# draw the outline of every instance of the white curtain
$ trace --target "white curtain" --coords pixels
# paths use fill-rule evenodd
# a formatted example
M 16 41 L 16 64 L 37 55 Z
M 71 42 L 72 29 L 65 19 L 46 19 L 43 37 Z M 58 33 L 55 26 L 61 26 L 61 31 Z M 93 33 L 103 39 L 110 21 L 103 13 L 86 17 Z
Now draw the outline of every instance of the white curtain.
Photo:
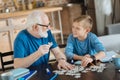
M 111 0 L 94 0 L 95 2 L 95 8 L 96 14 L 96 18 L 97 22 L 96 20 L 97 24 L 97 29 L 98 35 L 103 35 L 105 34 L 104 30 L 105 32 L 105 27 L 107 22 L 108 24 L 111 23 L 111 15 L 110 15 L 112 11 L 112 9 Z M 105 20 L 105 18 L 106 18 L 106 19 Z
M 102 1 L 102 10 L 103 14 L 108 15 L 109 16 L 112 12 L 112 7 L 111 0 L 99 0 Z

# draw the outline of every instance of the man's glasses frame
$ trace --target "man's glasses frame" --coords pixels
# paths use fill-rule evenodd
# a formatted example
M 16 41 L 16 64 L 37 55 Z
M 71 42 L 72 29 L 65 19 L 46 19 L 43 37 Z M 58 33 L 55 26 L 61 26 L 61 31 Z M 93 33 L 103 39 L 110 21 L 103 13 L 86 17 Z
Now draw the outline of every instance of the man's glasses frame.
M 50 26 L 50 22 L 48 25 L 38 24 L 37 25 L 45 27 L 49 28 L 47 27 Z

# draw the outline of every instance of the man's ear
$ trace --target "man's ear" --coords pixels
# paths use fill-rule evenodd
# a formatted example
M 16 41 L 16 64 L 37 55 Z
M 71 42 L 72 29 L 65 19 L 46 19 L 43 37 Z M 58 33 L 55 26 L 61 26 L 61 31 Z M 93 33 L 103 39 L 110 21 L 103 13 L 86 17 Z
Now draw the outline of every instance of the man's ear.
M 37 25 L 33 25 L 32 27 L 33 31 L 39 31 L 39 27 Z

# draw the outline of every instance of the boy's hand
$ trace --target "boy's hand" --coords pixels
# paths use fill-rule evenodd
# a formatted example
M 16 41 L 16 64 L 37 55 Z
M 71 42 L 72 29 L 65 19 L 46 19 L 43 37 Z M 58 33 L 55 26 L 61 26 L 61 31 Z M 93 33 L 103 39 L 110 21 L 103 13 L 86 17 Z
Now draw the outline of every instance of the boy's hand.
M 82 65 L 84 67 L 85 67 L 89 64 L 87 63 L 90 63 L 94 60 L 92 59 L 88 56 L 84 56 L 82 60 L 81 66 Z

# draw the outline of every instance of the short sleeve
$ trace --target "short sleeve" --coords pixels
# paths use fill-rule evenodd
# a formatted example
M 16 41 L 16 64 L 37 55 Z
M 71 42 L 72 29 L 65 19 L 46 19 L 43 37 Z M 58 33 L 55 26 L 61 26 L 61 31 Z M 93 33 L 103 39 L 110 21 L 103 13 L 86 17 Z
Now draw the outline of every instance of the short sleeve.
M 24 44 L 22 40 L 18 38 L 16 38 L 14 42 L 14 58 L 23 58 L 24 57 L 26 52 L 24 51 L 26 51 L 25 48 Z
M 50 30 L 48 32 L 48 41 L 51 42 L 52 42 L 52 44 L 51 49 L 57 47 L 58 46 Z

